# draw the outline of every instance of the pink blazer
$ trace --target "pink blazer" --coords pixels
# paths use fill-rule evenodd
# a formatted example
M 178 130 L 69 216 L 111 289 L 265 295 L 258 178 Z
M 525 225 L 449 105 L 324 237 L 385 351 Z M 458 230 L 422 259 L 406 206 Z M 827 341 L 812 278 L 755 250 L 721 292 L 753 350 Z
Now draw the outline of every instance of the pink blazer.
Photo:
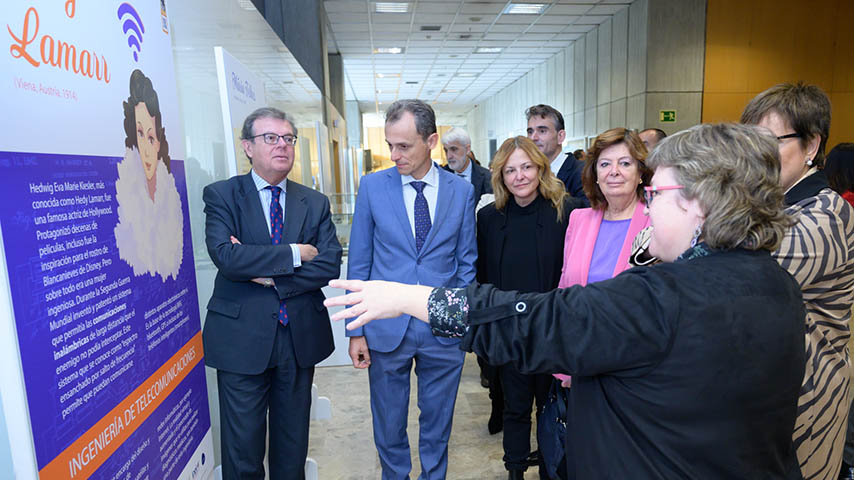
M 565 237 L 562 272 L 558 287 L 564 288 L 574 285 L 586 285 L 594 248 L 603 217 L 605 211 L 586 208 L 573 210 L 570 215 Z M 633 240 L 640 231 L 649 225 L 649 217 L 643 214 L 644 206 L 643 202 L 638 202 L 634 212 L 616 264 L 613 277 L 630 267 L 628 261 Z
M 564 288 L 574 285 L 586 285 L 594 248 L 605 211 L 587 208 L 576 209 L 571 212 L 565 237 L 562 274 L 557 288 Z M 615 267 L 613 277 L 630 267 L 628 261 L 631 251 L 631 246 L 635 237 L 641 230 L 649 225 L 649 217 L 643 213 L 644 207 L 643 202 L 638 202 L 634 212 Z M 554 377 L 561 381 L 570 380 L 570 375 L 554 373 Z

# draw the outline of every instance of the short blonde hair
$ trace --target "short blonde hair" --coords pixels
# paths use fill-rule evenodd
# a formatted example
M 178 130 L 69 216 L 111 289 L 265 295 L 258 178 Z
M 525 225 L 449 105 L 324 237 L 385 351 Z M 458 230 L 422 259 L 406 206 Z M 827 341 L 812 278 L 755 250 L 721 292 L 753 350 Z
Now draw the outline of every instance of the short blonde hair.
M 705 214 L 702 237 L 710 247 L 718 249 L 743 248 L 751 250 L 765 249 L 774 251 L 779 245 L 792 221 L 784 212 L 784 192 L 779 184 L 780 168 L 778 144 L 775 138 L 762 129 L 753 126 L 730 123 L 698 125 L 663 139 L 653 150 L 648 160 L 649 165 L 654 168 L 666 167 L 671 168 L 678 183 L 683 186 L 682 195 L 689 199 L 697 199 Z
M 495 198 L 495 205 L 497 210 L 502 211 L 512 195 L 504 184 L 503 175 L 503 169 L 509 157 L 515 150 L 519 149 L 523 151 L 538 168 L 538 193 L 549 200 L 557 211 L 557 218 L 559 222 L 562 217 L 564 199 L 567 195 L 564 185 L 551 170 L 549 162 L 533 141 L 523 136 L 516 136 L 506 140 L 497 151 L 493 159 L 491 181 Z

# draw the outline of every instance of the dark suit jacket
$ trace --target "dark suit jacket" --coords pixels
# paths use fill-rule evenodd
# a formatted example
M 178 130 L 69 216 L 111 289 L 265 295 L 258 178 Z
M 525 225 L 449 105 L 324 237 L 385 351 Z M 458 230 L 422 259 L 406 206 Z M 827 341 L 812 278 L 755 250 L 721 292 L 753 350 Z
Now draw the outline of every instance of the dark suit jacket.
M 533 233 L 538 255 L 540 284 L 536 291 L 546 291 L 556 288 L 560 279 L 563 260 L 564 238 L 568 222 L 569 215 L 572 210 L 581 206 L 580 200 L 573 197 L 566 197 L 560 221 L 556 217 L 556 211 L 549 200 L 538 201 L 537 218 L 537 228 Z M 480 210 L 477 215 L 477 240 L 478 244 L 477 277 L 478 282 L 483 283 L 501 284 L 501 262 L 505 241 L 507 220 L 506 209 L 499 211 L 495 208 L 495 204 L 491 203 Z
M 491 184 L 491 172 L 487 169 L 472 162 L 472 169 L 471 182 L 474 188 L 475 207 L 480 200 L 480 197 L 484 194 L 489 194 L 494 193 Z M 450 166 L 446 164 L 442 168 L 447 171 L 456 174 L 450 167 Z
M 286 187 L 284 231 L 281 245 L 272 245 L 257 190 L 250 173 L 208 185 L 203 192 L 206 217 L 206 243 L 211 259 L 218 269 L 213 294 L 209 302 L 203 337 L 206 366 L 241 374 L 259 374 L 266 368 L 272 351 L 278 320 L 279 299 L 286 300 L 295 356 L 300 367 L 311 367 L 331 354 L 334 349 L 331 328 L 321 288 L 339 276 L 342 251 L 330 215 L 330 205 L 326 196 L 289 180 Z M 290 243 L 312 244 L 318 249 L 318 256 L 294 269 Z M 275 288 L 267 288 L 250 280 L 256 277 L 273 277 Z M 230 235 L 234 236 L 243 244 L 232 245 Z
M 578 161 L 572 153 L 567 153 L 564 162 L 556 175 L 564 184 L 567 192 L 574 197 L 581 199 L 584 207 L 590 207 L 589 202 L 583 190 L 582 179 L 583 162 Z

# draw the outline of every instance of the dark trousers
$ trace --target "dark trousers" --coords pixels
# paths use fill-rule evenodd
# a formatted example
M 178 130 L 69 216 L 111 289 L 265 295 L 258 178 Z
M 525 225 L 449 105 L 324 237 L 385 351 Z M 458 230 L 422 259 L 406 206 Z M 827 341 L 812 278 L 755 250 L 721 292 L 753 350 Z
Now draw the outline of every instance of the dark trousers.
M 548 394 L 552 379 L 549 374 L 541 374 L 529 375 L 520 373 L 513 364 L 507 364 L 499 367 L 499 373 L 504 394 L 504 433 L 503 440 L 505 469 L 510 470 L 518 470 L 525 471 L 527 467 L 527 458 L 530 453 L 531 418 L 532 406 L 536 400 L 537 415 L 544 404 Z M 544 468 L 540 471 L 545 474 Z
M 314 367 L 301 369 L 296 363 L 289 326 L 278 326 L 272 354 L 267 369 L 256 375 L 239 374 L 222 370 L 217 371 L 220 409 L 223 479 L 228 480 L 258 479 L 263 480 L 265 476 L 263 462 L 265 451 L 268 412 L 270 429 L 269 443 L 270 447 L 269 458 L 270 480 L 303 480 L 308 446 L 309 418 Z

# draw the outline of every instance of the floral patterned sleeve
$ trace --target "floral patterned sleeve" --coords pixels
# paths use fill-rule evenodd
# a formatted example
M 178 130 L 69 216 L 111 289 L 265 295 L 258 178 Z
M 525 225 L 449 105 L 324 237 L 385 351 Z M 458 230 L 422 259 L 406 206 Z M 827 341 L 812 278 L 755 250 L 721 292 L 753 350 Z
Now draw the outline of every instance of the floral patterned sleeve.
M 428 301 L 428 319 L 433 334 L 437 336 L 452 337 L 462 337 L 468 332 L 468 313 L 469 309 L 468 298 L 463 288 L 448 288 L 440 287 L 433 290 Z

